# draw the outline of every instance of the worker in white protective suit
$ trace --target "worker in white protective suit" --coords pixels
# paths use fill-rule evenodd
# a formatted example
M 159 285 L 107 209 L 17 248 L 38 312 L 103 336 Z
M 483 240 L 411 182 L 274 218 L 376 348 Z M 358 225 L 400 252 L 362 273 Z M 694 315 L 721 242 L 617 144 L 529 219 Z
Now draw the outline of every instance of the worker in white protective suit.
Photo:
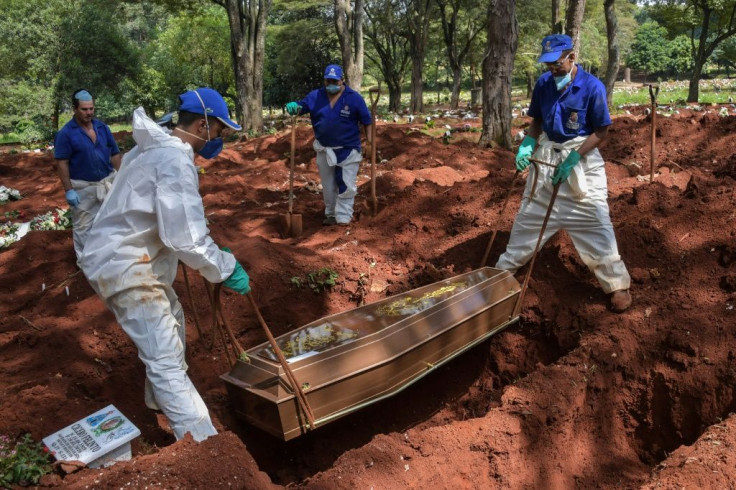
M 290 102 L 284 107 L 291 116 L 309 112 L 315 135 L 313 147 L 316 152 L 316 160 L 323 189 L 323 198 L 325 205 L 325 217 L 322 225 L 334 225 L 347 226 L 352 221 L 354 202 L 357 191 L 357 177 L 362 159 L 360 125 L 364 128 L 366 143 L 366 154 L 370 153 L 371 134 L 368 128 L 372 123 L 372 117 L 361 95 L 345 84 L 341 67 L 337 65 L 327 65 L 324 75 L 324 87 L 311 91 L 305 98 L 298 102 Z
M 115 315 L 118 322 L 133 341 L 146 368 L 145 401 L 149 408 L 163 410 L 177 439 L 181 439 L 188 431 L 197 442 L 217 433 L 204 402 L 186 373 L 185 350 L 185 325 L 183 311 L 172 285 L 176 277 L 178 261 L 198 271 L 211 283 L 220 283 L 242 294 L 250 291 L 248 275 L 230 252 L 220 250 L 209 235 L 194 160 L 194 152 L 206 158 L 214 158 L 222 148 L 221 132 L 227 127 L 238 131 L 242 128 L 230 119 L 226 103 L 216 90 L 202 88 L 181 94 L 177 126 L 169 133 L 147 117 L 142 107 L 133 113 L 133 137 L 138 145 L 125 160 L 88 236 L 80 265 L 92 286 Z
M 533 254 L 551 197 L 554 185 L 560 184 L 558 193 L 541 245 L 559 230 L 566 229 L 583 261 L 594 273 L 605 293 L 610 295 L 611 310 L 621 313 L 631 305 L 630 276 L 619 254 L 607 202 L 607 182 L 603 160 L 597 147 L 605 138 L 611 121 L 607 106 L 605 88 L 599 80 L 575 63 L 572 39 L 565 35 L 552 35 L 543 38 L 540 62 L 545 63 L 548 71 L 539 78 L 533 92 L 528 114 L 533 120 L 516 156 L 516 169 L 522 171 L 529 166 L 531 155 L 554 166 L 538 165 L 536 171 L 530 172 L 520 209 L 513 225 L 508 246 L 497 262 L 496 267 L 514 272 L 528 261 Z
M 59 132 L 55 137 L 54 154 L 57 172 L 65 192 L 65 198 L 70 207 L 73 230 L 73 243 L 78 262 L 82 253 L 86 237 L 101 205 L 110 188 L 121 163 L 121 153 L 109 127 L 95 117 L 95 105 L 93 96 L 85 88 L 74 92 L 72 96 L 73 117 Z

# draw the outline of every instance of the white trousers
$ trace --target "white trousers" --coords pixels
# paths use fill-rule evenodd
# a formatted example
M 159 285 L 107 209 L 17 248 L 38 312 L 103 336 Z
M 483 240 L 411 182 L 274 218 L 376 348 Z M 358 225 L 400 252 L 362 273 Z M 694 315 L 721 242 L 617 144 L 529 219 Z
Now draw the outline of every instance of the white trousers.
M 160 284 L 150 288 L 134 288 L 118 293 L 105 301 L 113 312 L 122 328 L 133 341 L 138 349 L 139 356 L 146 368 L 145 402 L 151 408 L 159 407 L 167 417 L 178 441 L 189 431 L 197 442 L 217 434 L 204 402 L 186 373 L 187 367 L 185 360 L 185 323 L 183 311 L 173 288 Z
M 80 201 L 76 207 L 71 207 L 71 214 L 73 230 L 73 242 L 78 264 L 82 253 L 87 236 L 97 214 L 106 196 L 111 188 L 116 172 L 114 171 L 109 176 L 98 182 L 94 182 L 72 179 L 71 181 L 73 189 L 77 191 Z
M 630 276 L 619 254 L 611 220 L 607 199 L 607 182 L 603 159 L 595 148 L 578 163 L 583 173 L 577 174 L 586 181 L 570 183 L 574 176 L 561 184 L 541 243 L 540 248 L 559 230 L 565 230 L 569 235 L 583 262 L 592 270 L 606 294 L 630 287 Z M 500 257 L 495 267 L 514 273 L 531 259 L 552 194 L 550 175 L 553 169 L 546 170 L 540 165 L 539 179 L 535 179 L 536 173 L 530 168 L 522 203 L 513 225 L 507 249 Z M 557 145 L 540 138 L 540 148 L 534 153 L 536 157 L 556 165 L 564 160 L 572 147 Z M 531 190 L 535 180 L 537 180 L 535 194 L 531 196 Z M 581 197 L 580 188 L 584 189 L 585 195 Z
M 323 189 L 323 197 L 325 205 L 325 215 L 329 217 L 334 216 L 338 223 L 349 223 L 352 219 L 355 196 L 357 192 L 357 178 L 362 157 L 359 152 L 353 150 L 345 160 L 335 165 L 329 165 L 327 151 L 317 151 L 316 158 L 318 168 Z M 347 188 L 343 193 L 340 193 L 335 178 L 336 167 L 342 168 L 342 178 Z

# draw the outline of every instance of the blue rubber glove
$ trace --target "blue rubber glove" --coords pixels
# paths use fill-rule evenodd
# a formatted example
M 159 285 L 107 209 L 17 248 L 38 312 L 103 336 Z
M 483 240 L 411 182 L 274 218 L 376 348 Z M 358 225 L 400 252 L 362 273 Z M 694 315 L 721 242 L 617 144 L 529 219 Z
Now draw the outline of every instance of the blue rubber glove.
M 223 285 L 241 294 L 248 294 L 251 290 L 249 283 L 249 277 L 240 263 L 236 261 L 235 267 L 233 272 L 223 283 Z M 230 249 L 224 246 L 221 250 L 231 253 Z
M 567 180 L 572 171 L 573 167 L 579 163 L 581 156 L 576 150 L 572 150 L 567 157 L 556 169 L 553 175 L 552 179 L 552 183 L 556 185 Z
M 294 116 L 299 114 L 301 110 L 301 105 L 297 102 L 290 102 L 286 104 L 286 110 L 288 114 Z
M 73 189 L 69 189 L 71 190 L 66 191 L 65 195 L 67 203 L 71 206 L 74 207 L 78 206 L 80 203 L 80 199 L 78 193 Z
M 517 170 L 520 172 L 527 168 L 530 164 L 529 158 L 533 153 L 537 140 L 529 136 L 525 136 L 517 153 L 515 160 Z

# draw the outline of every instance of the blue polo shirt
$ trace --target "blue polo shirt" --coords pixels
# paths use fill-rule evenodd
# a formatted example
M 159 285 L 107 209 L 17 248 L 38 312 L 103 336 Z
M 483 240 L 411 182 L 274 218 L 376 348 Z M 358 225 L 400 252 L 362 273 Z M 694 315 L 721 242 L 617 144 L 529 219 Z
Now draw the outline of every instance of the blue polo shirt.
M 346 86 L 333 108 L 330 107 L 328 95 L 324 87 L 311 91 L 300 103 L 303 112 L 309 112 L 316 139 L 325 147 L 344 147 L 335 151 L 338 162 L 343 161 L 350 153 L 353 148 L 360 152 L 360 130 L 358 122 L 366 126 L 372 123 L 371 115 L 361 94 Z
M 69 160 L 70 179 L 94 182 L 102 180 L 112 172 L 111 156 L 121 153 L 108 126 L 97 119 L 91 120 L 96 134 L 96 140 L 94 144 L 91 139 L 73 117 L 56 135 L 54 147 L 54 158 L 60 160 Z
M 587 72 L 577 65 L 577 73 L 571 85 L 562 92 L 558 91 L 552 73 L 548 71 L 539 78 L 534 88 L 529 108 L 528 115 L 536 119 L 541 119 L 543 129 L 551 141 L 562 143 L 578 136 L 584 136 L 592 134 L 594 130 L 612 124 L 608 110 L 605 87 L 599 79 Z

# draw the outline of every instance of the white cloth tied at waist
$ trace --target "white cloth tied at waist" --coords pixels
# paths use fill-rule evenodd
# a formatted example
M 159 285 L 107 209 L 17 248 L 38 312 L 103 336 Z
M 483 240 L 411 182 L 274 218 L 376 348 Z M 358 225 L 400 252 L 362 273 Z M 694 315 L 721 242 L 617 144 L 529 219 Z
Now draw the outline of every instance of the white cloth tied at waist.
M 567 141 L 563 143 L 559 143 L 549 140 L 546 133 L 542 133 L 538 140 L 538 147 L 534 154 L 534 158 L 544 161 L 554 166 L 541 165 L 537 165 L 536 179 L 538 184 L 545 186 L 551 192 L 553 188 L 552 177 L 557 166 L 565 160 L 572 150 L 577 150 L 587 138 L 587 136 L 579 136 Z M 574 166 L 570 175 L 567 181 L 571 190 L 572 198 L 578 200 L 582 200 L 588 192 L 588 188 L 585 176 L 585 166 L 586 158 L 582 157 L 580 162 Z
M 114 170 L 106 177 L 99 181 L 90 181 L 71 179 L 72 188 L 77 191 L 80 196 L 80 209 L 87 211 L 102 202 L 110 190 L 117 172 Z
M 313 145 L 313 149 L 317 152 L 325 152 L 327 164 L 332 168 L 338 164 L 336 155 L 334 150 L 343 148 L 342 146 L 332 147 L 328 147 L 324 146 L 315 138 Z

